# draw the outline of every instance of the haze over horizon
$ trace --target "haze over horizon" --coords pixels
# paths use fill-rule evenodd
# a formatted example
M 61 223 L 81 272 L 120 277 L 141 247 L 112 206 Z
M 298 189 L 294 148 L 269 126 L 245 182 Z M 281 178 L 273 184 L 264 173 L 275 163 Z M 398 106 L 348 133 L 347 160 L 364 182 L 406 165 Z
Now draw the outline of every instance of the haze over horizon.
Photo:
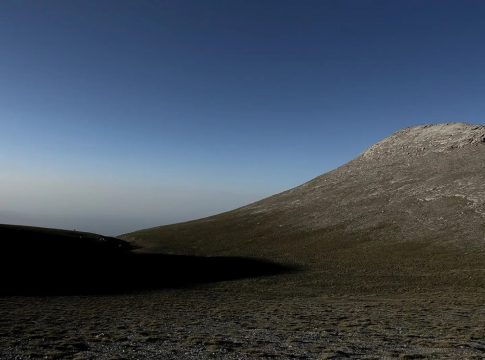
M 293 187 L 349 161 L 377 141 L 399 129 L 420 124 L 462 121 L 483 125 L 485 117 L 485 74 L 483 70 L 485 23 L 485 3 L 478 1 L 302 1 L 226 2 L 170 1 L 166 2 L 134 1 L 5 1 L 0 3 L 0 41 L 3 51 L 0 60 L 0 222 L 84 230 L 114 235 L 147 227 L 192 219 L 231 209 Z

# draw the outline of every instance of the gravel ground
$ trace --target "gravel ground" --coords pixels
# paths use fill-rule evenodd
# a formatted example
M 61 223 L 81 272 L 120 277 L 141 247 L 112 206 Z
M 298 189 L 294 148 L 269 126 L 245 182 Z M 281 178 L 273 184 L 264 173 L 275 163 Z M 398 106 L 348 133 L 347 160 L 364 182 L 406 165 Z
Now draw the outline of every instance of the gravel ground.
M 416 359 L 420 358 L 481 359 L 485 357 L 485 308 L 483 304 L 483 293 L 417 292 L 411 293 L 336 295 L 314 292 L 309 289 L 285 289 L 274 286 L 274 278 L 225 282 L 186 289 L 170 289 L 132 294 L 100 296 L 0 297 L 0 358 L 5 359 L 63 358 L 84 359 L 253 359 L 257 358 L 308 359 L 355 358 L 367 359 L 396 358 Z

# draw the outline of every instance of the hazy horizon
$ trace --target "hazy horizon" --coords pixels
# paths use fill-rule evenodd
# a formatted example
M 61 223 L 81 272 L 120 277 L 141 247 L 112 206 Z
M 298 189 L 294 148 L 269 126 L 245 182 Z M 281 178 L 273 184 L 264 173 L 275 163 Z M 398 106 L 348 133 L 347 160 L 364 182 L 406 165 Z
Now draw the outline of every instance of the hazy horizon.
M 147 227 L 188 220 L 236 208 L 300 184 L 349 161 L 377 141 L 399 129 L 420 124 L 459 121 L 481 124 L 485 122 L 485 73 L 482 69 L 485 3 L 478 1 L 268 1 L 262 2 L 134 1 L 5 1 L 0 3 L 0 41 L 3 51 L 0 61 L 0 222 L 82 230 L 114 235 Z

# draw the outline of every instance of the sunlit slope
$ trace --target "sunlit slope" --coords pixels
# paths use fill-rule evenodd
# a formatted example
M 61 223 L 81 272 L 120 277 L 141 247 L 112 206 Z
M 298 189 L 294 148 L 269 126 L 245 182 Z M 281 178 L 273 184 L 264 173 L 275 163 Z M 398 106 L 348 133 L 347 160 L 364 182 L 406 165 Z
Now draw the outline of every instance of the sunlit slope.
M 406 267 L 424 266 L 453 268 L 476 267 L 481 261 L 481 253 L 485 247 L 485 127 L 460 123 L 449 123 L 403 129 L 374 145 L 354 160 L 335 170 L 320 176 L 300 186 L 241 208 L 204 219 L 143 230 L 121 236 L 150 251 L 181 254 L 256 256 L 320 267 L 354 267 L 360 262 Z

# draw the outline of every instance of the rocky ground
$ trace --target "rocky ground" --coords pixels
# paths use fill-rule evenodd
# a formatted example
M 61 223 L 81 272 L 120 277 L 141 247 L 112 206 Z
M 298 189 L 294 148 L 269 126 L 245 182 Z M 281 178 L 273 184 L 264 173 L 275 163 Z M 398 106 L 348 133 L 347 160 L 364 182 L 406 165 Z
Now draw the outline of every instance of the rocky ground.
M 259 358 L 306 359 L 331 359 L 348 358 L 371 359 L 393 358 L 416 359 L 420 358 L 479 359 L 485 357 L 485 308 L 483 304 L 483 292 L 416 291 L 373 294 L 365 293 L 339 295 L 290 286 L 282 288 L 273 277 L 207 284 L 185 289 L 169 289 L 122 295 L 88 296 L 6 297 L 0 298 L 0 359 L 64 358 L 85 359 L 251 359 Z M 289 284 L 298 280 L 300 275 L 279 275 L 287 278 Z

